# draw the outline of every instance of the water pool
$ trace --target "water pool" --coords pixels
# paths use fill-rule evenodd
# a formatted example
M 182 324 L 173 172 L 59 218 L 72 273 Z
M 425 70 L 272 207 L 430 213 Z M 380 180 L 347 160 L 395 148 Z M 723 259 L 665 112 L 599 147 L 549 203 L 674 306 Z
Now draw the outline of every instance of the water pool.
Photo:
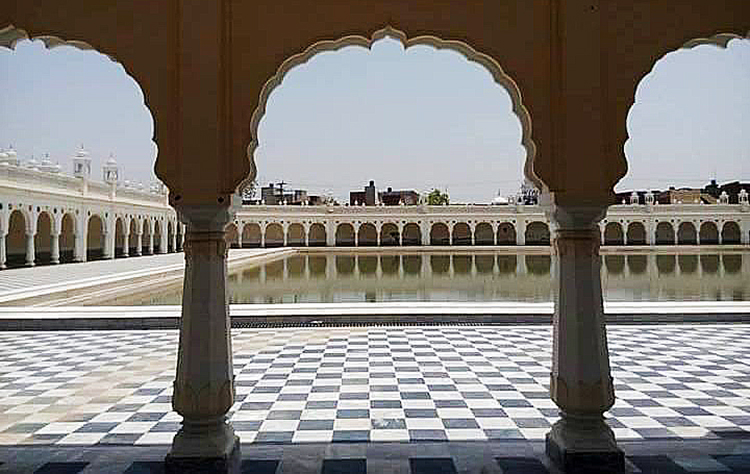
M 228 276 L 229 303 L 325 303 L 348 302 L 476 302 L 495 301 L 540 302 L 552 301 L 554 288 L 552 279 L 554 258 L 544 253 L 525 254 L 496 251 L 445 253 L 409 251 L 362 252 L 333 250 L 302 250 L 298 254 L 257 266 L 234 269 Z M 714 253 L 629 253 L 625 254 L 608 253 L 602 256 L 602 281 L 605 301 L 742 301 L 750 298 L 750 252 Z M 151 305 L 180 304 L 182 287 L 177 285 L 154 293 L 141 293 L 114 303 L 125 305 Z

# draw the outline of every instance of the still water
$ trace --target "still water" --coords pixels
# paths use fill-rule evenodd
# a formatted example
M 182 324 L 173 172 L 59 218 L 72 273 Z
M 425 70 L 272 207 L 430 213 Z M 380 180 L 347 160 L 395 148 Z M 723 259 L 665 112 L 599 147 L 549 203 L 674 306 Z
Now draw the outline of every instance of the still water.
M 554 260 L 551 256 L 500 253 L 464 254 L 417 254 L 413 253 L 371 254 L 327 254 L 296 255 L 259 266 L 235 269 L 228 277 L 228 287 L 231 303 L 302 303 L 444 301 L 467 302 L 496 301 L 547 302 L 553 299 L 552 279 Z M 738 301 L 750 299 L 750 252 L 714 254 L 611 254 L 602 256 L 602 281 L 605 301 Z M 143 295 L 121 304 L 181 304 L 181 286 L 157 294 Z

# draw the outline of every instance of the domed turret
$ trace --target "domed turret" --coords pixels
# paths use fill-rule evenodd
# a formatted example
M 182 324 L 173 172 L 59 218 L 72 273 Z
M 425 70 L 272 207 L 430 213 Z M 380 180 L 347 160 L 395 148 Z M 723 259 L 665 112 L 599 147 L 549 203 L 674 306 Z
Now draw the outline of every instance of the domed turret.
M 26 162 L 26 167 L 33 170 L 39 170 L 39 164 L 32 154 L 30 159 Z
M 109 158 L 103 167 L 103 178 L 104 182 L 111 184 L 117 183 L 119 176 L 119 172 L 117 164 L 113 154 L 111 153 Z
M 73 159 L 74 173 L 75 177 L 85 178 L 89 179 L 91 172 L 91 159 L 88 152 L 83 148 L 82 144 L 80 150 L 78 151 Z
M 52 162 L 50 158 L 48 153 L 47 153 L 38 168 L 41 171 L 52 173 L 59 173 L 61 169 L 59 165 Z
M 9 149 L 4 151 L 0 150 L 0 164 L 6 164 L 10 165 L 19 166 L 19 161 L 17 157 L 17 154 L 11 145 Z

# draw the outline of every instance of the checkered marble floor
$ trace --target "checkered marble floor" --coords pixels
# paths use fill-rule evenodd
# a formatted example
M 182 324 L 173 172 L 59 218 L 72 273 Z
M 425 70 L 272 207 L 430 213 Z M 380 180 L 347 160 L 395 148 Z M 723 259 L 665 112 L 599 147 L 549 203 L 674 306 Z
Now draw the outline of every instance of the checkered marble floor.
M 237 398 L 229 417 L 243 444 L 269 443 L 518 440 L 540 441 L 559 415 L 548 394 L 552 329 L 545 326 L 427 326 L 423 327 L 391 327 L 234 329 L 233 340 Z M 68 332 L 0 332 L 0 445 L 169 445 L 181 418 L 171 410 L 170 397 L 176 357 L 177 331 L 74 331 Z M 617 403 L 607 415 L 618 440 L 695 439 L 750 440 L 750 324 L 718 325 L 673 325 L 609 326 L 608 331 L 612 370 L 616 385 Z

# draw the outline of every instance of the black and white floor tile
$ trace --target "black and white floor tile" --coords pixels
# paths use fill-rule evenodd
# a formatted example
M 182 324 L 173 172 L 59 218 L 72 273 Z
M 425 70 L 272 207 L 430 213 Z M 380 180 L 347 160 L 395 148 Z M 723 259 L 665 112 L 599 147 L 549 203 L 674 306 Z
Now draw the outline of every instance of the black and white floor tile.
M 519 440 L 540 441 L 559 415 L 548 394 L 552 329 L 544 326 L 431 326 L 427 327 L 391 327 L 240 329 L 233 331 L 234 360 L 237 397 L 229 416 L 243 444 L 281 444 L 347 442 L 403 442 Z M 179 428 L 180 417 L 170 409 L 177 339 L 177 331 L 73 331 L 69 332 L 0 332 L 0 445 L 168 445 Z M 617 401 L 606 418 L 619 440 L 683 439 L 750 440 L 750 324 L 719 325 L 673 325 L 609 326 L 608 335 Z

